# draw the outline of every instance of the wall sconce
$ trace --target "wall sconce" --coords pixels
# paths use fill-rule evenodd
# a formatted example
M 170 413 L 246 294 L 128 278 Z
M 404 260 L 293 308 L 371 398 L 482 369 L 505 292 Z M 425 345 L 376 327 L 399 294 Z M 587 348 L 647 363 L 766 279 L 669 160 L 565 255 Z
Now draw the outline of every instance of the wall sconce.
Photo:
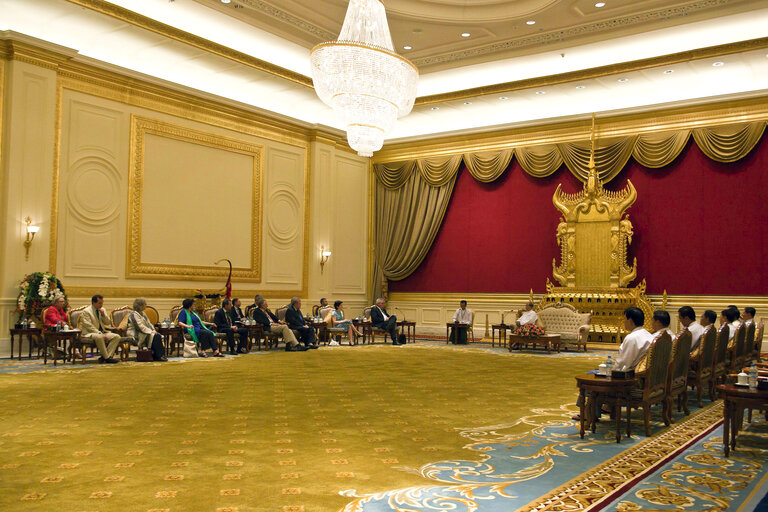
M 36 233 L 40 230 L 40 227 L 35 225 L 31 225 L 31 219 L 28 215 L 25 220 L 26 224 L 26 239 L 23 243 L 25 250 L 25 260 L 28 261 L 29 257 L 29 250 Z
M 323 270 L 325 264 L 328 260 L 332 253 L 330 250 L 326 250 L 323 245 L 322 247 L 321 245 L 320 260 L 321 272 L 322 274 Z

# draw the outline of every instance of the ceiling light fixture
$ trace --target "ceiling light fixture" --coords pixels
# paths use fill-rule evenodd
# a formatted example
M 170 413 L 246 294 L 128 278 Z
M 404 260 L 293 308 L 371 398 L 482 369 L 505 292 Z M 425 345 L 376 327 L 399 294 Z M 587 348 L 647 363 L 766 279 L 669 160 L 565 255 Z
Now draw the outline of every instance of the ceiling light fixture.
M 440 107 L 436 106 L 432 107 L 431 108 L 432 111 L 436 111 L 440 109 Z
M 224 4 L 228 4 L 231 3 L 231 0 L 222 0 L 220 1 Z
M 617 81 L 621 83 L 625 83 L 629 81 L 629 79 L 627 78 L 621 78 L 617 80 Z
M 408 45 L 407 45 L 402 48 L 405 50 L 412 50 L 413 48 L 412 46 Z
M 579 85 L 574 88 L 578 89 L 583 89 L 586 87 L 583 85 Z
M 663 70 L 663 74 L 670 74 L 674 73 L 674 70 L 672 69 L 668 69 L 664 71 Z
M 716 67 L 720 67 L 724 65 L 725 63 L 721 61 L 717 61 L 712 64 L 712 66 Z
M 537 22 L 533 20 L 530 20 L 525 23 L 528 25 L 533 25 Z
M 595 5 L 596 8 L 601 8 L 605 6 L 607 4 L 604 2 L 599 2 L 595 3 Z
M 508 100 L 509 98 L 505 96 L 501 96 L 503 97 L 499 97 L 499 100 Z
M 466 38 L 470 37 L 471 35 L 471 33 L 466 32 L 461 34 L 461 37 Z
M 394 50 L 383 4 L 378 0 L 352 0 L 349 5 L 338 40 L 321 43 L 313 48 L 310 55 L 312 76 L 315 90 L 321 100 L 341 115 L 345 125 L 349 144 L 360 156 L 369 157 L 383 146 L 384 136 L 391 131 L 396 120 L 410 113 L 413 107 L 418 83 L 418 70 L 410 61 L 397 54 Z
M 544 91 L 536 91 L 535 95 L 536 94 L 539 95 L 543 95 L 547 93 Z
M 464 101 L 464 105 L 470 105 L 473 103 L 469 101 L 466 101 L 465 103 Z

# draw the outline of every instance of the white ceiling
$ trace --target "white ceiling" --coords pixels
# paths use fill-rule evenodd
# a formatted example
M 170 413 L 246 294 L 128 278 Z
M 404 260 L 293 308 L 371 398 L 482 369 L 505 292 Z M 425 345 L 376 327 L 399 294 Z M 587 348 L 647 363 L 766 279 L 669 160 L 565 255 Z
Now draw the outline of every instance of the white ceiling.
M 341 121 L 318 99 L 311 88 L 142 28 L 136 25 L 77 5 L 73 0 L 0 0 L 0 31 L 13 31 L 79 51 L 78 59 L 107 64 L 242 103 L 247 107 L 272 112 L 307 124 L 341 128 Z M 556 85 L 489 94 L 418 105 L 411 115 L 399 120 L 388 140 L 401 140 L 469 130 L 474 131 L 541 120 L 628 109 L 649 108 L 654 105 L 698 101 L 727 96 L 744 96 L 768 93 L 768 49 L 761 45 L 758 49 L 732 52 L 728 55 L 624 73 L 598 76 Z M 657 57 L 706 47 L 768 37 L 768 7 L 715 18 L 545 51 L 536 51 L 477 64 L 461 65 L 422 74 L 418 96 L 438 94 L 538 77 L 555 77 L 563 73 Z M 111 2 L 198 36 L 307 76 L 309 67 L 309 49 L 195 0 L 115 0 Z M 439 0 L 444 4 L 471 4 L 470 0 Z M 478 0 L 477 4 L 488 4 L 488 0 Z

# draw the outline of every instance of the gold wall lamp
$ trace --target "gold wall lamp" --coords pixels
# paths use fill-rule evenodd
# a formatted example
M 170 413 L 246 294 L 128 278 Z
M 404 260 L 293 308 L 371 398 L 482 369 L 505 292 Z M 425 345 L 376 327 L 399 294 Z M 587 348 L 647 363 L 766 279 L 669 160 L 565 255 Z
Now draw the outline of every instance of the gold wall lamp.
M 320 257 L 321 274 L 322 272 L 323 274 L 323 269 L 325 264 L 328 260 L 332 253 L 330 250 L 326 250 L 324 246 L 321 246 Z
M 25 260 L 28 261 L 29 257 L 29 250 L 36 233 L 40 230 L 40 227 L 35 225 L 31 225 L 32 222 L 29 216 L 25 218 L 26 226 L 26 239 L 23 243 L 25 250 Z

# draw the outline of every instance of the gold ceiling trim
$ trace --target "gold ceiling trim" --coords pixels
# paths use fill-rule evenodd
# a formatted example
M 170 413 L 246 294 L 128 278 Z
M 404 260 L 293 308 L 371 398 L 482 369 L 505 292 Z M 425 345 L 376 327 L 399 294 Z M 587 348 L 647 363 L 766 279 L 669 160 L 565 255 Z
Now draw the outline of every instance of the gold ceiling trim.
M 102 0 L 65 0 L 71 3 L 169 38 L 174 40 L 245 65 L 252 68 L 306 87 L 313 87 L 311 78 L 217 43 L 150 18 Z
M 506 93 L 538 87 L 543 87 L 604 77 L 624 73 L 634 72 L 652 68 L 717 57 L 750 51 L 768 48 L 768 37 L 731 43 L 632 61 L 563 73 L 456 91 L 420 97 L 416 97 L 415 106 L 461 100 L 488 95 Z
M 539 123 L 533 126 L 518 127 L 472 134 L 454 135 L 402 143 L 386 144 L 372 159 L 373 163 L 388 163 L 420 158 L 440 157 L 471 152 L 497 151 L 522 146 L 532 146 L 589 140 L 590 136 L 589 116 L 585 115 L 578 119 L 548 124 Z M 606 115 L 597 119 L 597 129 L 601 139 L 647 133 L 653 133 L 768 120 L 768 95 L 754 98 L 714 102 L 691 106 L 666 108 L 629 114 Z

